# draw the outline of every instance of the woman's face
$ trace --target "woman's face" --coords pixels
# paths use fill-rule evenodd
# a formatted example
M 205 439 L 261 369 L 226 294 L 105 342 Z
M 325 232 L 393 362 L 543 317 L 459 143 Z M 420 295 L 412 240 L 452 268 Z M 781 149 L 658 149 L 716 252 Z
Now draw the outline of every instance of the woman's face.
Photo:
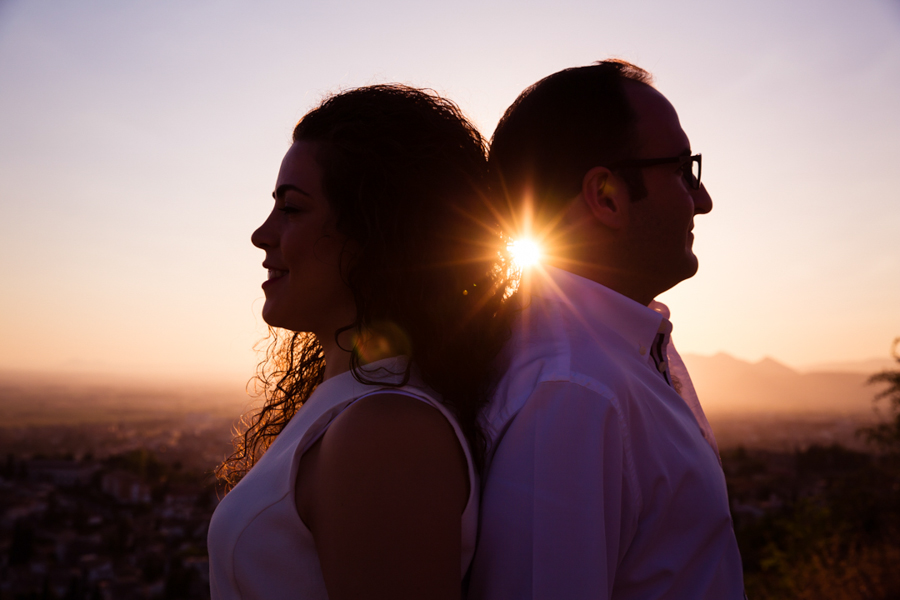
M 266 299 L 262 315 L 269 325 L 291 330 L 315 333 L 323 344 L 332 342 L 336 330 L 352 323 L 356 313 L 351 290 L 343 281 L 341 271 L 348 258 L 347 238 L 335 230 L 336 217 L 322 190 L 322 172 L 315 158 L 315 143 L 300 141 L 293 144 L 283 159 L 274 191 L 275 205 L 267 219 L 251 236 L 252 243 L 267 252 L 263 265 L 268 271 L 268 280 L 262 284 Z

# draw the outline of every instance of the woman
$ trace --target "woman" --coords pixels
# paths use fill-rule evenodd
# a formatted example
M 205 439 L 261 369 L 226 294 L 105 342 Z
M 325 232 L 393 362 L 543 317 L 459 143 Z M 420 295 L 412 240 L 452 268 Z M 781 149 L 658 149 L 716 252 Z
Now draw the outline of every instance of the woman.
M 485 199 L 486 164 L 484 140 L 451 102 L 420 90 L 396 85 L 360 88 L 332 96 L 298 122 L 275 184 L 275 208 L 251 240 L 266 253 L 263 318 L 276 331 L 260 374 L 266 401 L 237 442 L 235 453 L 219 470 L 230 481 L 241 480 L 216 509 L 208 534 L 213 598 L 457 598 L 474 548 L 477 519 L 477 469 L 485 449 L 476 418 L 491 389 L 491 364 L 509 332 L 503 304 L 507 271 L 500 261 L 500 237 L 490 228 Z

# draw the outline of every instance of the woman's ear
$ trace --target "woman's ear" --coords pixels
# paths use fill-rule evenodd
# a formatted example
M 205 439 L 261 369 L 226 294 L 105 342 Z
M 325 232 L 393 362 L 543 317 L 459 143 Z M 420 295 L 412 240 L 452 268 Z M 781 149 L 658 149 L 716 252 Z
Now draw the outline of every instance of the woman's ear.
M 624 181 L 606 167 L 594 167 L 584 175 L 582 187 L 582 198 L 593 217 L 601 224 L 612 229 L 621 229 L 627 222 L 630 198 Z

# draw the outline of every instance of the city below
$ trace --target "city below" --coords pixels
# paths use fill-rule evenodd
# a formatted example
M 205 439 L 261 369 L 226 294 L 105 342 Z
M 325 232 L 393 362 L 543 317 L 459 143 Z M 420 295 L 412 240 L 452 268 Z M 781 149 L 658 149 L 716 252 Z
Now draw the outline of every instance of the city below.
M 253 405 L 244 389 L 132 385 L 73 378 L 38 378 L 29 374 L 0 373 L 0 532 L 0 600 L 23 598 L 94 599 L 209 598 L 206 534 L 210 515 L 224 492 L 212 472 L 230 450 L 230 439 L 241 415 Z M 714 357 L 685 357 L 719 443 L 739 542 L 751 597 L 800 597 L 796 590 L 828 585 L 831 598 L 844 598 L 823 571 L 844 572 L 826 561 L 845 561 L 853 551 L 854 568 L 873 589 L 893 589 L 899 546 L 882 538 L 898 524 L 900 481 L 896 467 L 864 434 L 880 419 L 872 399 L 880 388 L 866 384 L 869 375 L 846 371 L 799 373 L 768 359 L 752 365 L 722 354 Z M 844 576 L 846 586 L 859 586 L 859 581 Z

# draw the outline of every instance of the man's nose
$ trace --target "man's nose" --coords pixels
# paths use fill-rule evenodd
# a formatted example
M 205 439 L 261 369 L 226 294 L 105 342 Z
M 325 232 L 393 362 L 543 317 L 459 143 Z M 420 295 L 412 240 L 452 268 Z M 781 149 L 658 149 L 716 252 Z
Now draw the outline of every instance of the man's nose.
M 692 195 L 695 207 L 694 214 L 705 214 L 710 212 L 713 207 L 711 197 L 706 189 L 704 184 L 701 183 L 700 188 L 692 192 Z

